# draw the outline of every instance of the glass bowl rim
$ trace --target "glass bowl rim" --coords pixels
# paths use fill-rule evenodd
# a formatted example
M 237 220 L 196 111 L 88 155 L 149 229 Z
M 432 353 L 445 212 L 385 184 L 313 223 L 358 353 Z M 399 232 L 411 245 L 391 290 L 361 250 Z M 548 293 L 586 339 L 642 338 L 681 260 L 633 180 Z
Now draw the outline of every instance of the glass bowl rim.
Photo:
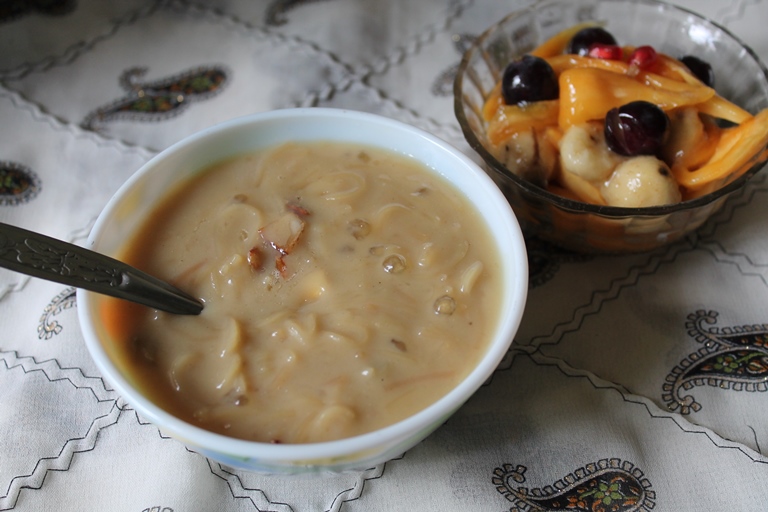
M 705 206 L 738 190 L 766 165 L 766 161 L 756 163 L 734 180 L 719 188 L 702 196 L 668 205 L 641 207 L 624 207 L 592 204 L 560 196 L 516 175 L 490 153 L 471 128 L 465 115 L 462 90 L 467 68 L 471 59 L 480 49 L 483 43 L 501 26 L 515 19 L 534 13 L 551 4 L 556 5 L 569 0 L 536 0 L 533 4 L 510 13 L 483 31 L 464 54 L 456 72 L 453 86 L 454 112 L 467 142 L 495 172 L 512 181 L 530 195 L 554 204 L 560 209 L 578 213 L 590 213 L 605 217 L 618 218 L 641 217 L 659 217 L 681 211 L 692 210 Z M 641 4 L 686 14 L 705 24 L 711 25 L 740 46 L 762 71 L 762 76 L 768 85 L 768 69 L 753 49 L 728 29 L 711 19 L 684 7 L 674 5 L 662 0 L 598 0 L 613 3 L 622 3 Z M 758 157 L 760 151 L 751 158 Z

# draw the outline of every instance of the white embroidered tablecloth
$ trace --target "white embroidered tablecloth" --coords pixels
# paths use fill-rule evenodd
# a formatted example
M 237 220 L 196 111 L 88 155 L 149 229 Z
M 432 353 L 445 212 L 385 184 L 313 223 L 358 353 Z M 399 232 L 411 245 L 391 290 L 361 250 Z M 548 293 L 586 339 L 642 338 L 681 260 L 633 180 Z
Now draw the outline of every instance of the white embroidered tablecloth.
M 318 478 L 285 478 L 235 471 L 195 454 L 145 421 L 104 382 L 86 352 L 77 321 L 74 290 L 0 269 L 0 510 L 101 510 L 135 512 L 248 511 L 497 511 L 580 510 L 633 511 L 768 510 L 768 223 L 768 185 L 764 171 L 696 234 L 670 247 L 646 254 L 618 257 L 579 256 L 530 240 L 531 275 L 528 308 L 512 349 L 492 379 L 436 433 L 395 460 L 361 472 Z M 507 13 L 531 0 L 125 0 L 118 2 L 84 0 L 0 1 L 0 220 L 82 244 L 102 207 L 119 186 L 157 151 L 204 127 L 248 113 L 291 107 L 335 107 L 374 112 L 424 128 L 470 153 L 453 114 L 452 79 L 461 55 L 473 37 Z M 678 0 L 683 5 L 726 25 L 768 61 L 768 0 Z M 699 362 L 712 361 L 707 374 Z

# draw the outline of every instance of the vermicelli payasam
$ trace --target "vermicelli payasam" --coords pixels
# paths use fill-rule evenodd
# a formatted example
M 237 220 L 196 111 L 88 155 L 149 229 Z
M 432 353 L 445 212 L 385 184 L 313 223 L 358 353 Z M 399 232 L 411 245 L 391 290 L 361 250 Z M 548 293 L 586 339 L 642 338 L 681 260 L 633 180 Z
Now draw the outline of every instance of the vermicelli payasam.
M 478 212 L 454 187 L 413 160 L 382 150 L 335 143 L 288 144 L 225 161 L 193 178 L 168 198 L 133 240 L 127 241 L 123 259 L 181 287 L 204 301 L 205 309 L 198 318 L 168 315 L 116 300 L 107 302 L 102 314 L 114 337 L 121 339 L 121 358 L 142 389 L 158 404 L 182 418 L 204 428 L 240 438 L 279 443 L 301 443 L 331 440 L 368 432 L 403 419 L 445 395 L 469 373 L 489 343 L 499 317 L 500 255 Z

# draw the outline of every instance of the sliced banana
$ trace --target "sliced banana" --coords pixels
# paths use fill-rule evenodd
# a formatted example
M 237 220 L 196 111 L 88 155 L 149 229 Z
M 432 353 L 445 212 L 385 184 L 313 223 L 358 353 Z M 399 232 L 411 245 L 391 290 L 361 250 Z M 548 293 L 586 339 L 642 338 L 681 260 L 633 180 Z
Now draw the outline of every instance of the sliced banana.
M 667 164 L 653 156 L 637 156 L 629 159 L 618 165 L 609 178 L 602 186 L 601 193 L 608 205 L 626 207 L 640 207 L 657 206 L 676 203 L 681 200 L 681 192 Z
M 604 137 L 602 123 L 587 123 L 572 126 L 566 130 L 560 142 L 560 164 L 563 172 L 569 172 L 589 181 L 602 181 L 608 179 L 616 166 L 623 161 L 623 157 L 609 150 Z

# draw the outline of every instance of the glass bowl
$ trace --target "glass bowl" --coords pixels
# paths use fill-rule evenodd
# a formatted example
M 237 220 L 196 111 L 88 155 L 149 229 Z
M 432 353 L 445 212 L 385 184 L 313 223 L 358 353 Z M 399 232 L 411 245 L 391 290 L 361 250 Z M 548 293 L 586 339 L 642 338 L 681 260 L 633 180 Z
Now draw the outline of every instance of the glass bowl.
M 454 111 L 468 144 L 480 155 L 489 173 L 510 202 L 526 235 L 531 235 L 570 250 L 586 253 L 630 253 L 648 251 L 676 241 L 698 228 L 723 205 L 730 195 L 744 187 L 751 177 L 763 167 L 758 151 L 750 161 L 747 171 L 706 195 L 671 205 L 635 208 L 589 204 L 554 194 L 518 176 L 493 156 L 486 133 L 482 112 L 483 105 L 510 61 L 530 51 L 556 34 L 579 23 L 597 21 L 616 37 L 620 45 L 651 45 L 658 51 L 676 57 L 687 54 L 695 55 L 711 64 L 715 73 L 715 85 L 719 94 L 753 114 L 768 107 L 768 71 L 754 52 L 725 28 L 693 12 L 662 2 L 650 0 L 540 0 L 528 8 L 512 13 L 485 31 L 464 55 L 454 83 Z

